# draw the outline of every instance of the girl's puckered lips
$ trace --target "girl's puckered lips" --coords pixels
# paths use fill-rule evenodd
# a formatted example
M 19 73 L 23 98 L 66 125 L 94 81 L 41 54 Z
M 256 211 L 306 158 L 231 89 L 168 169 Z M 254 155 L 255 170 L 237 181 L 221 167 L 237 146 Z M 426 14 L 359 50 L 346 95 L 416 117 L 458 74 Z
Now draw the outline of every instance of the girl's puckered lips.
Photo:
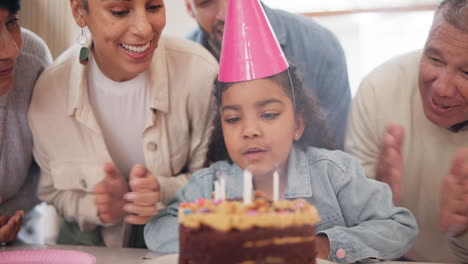
M 242 152 L 242 155 L 248 160 L 255 160 L 259 159 L 264 156 L 267 151 L 266 149 L 255 147 L 251 147 Z

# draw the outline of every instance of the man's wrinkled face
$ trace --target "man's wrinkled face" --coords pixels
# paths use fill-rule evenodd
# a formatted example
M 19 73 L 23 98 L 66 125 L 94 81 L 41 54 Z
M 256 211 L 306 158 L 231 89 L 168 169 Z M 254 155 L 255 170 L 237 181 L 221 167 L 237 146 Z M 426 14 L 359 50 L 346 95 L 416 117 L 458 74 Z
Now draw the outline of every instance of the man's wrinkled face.
M 227 4 L 227 0 L 185 0 L 186 5 L 187 9 L 192 17 L 196 19 L 201 29 L 206 33 L 210 47 L 215 54 L 214 55 L 218 57 L 221 50 L 222 39 L 223 37 L 225 19 Z
M 424 113 L 429 120 L 438 126 L 447 128 L 464 121 L 468 120 L 468 33 L 462 31 L 456 28 L 445 20 L 441 11 L 436 15 L 427 41 L 421 58 L 419 72 L 419 87 L 423 105 Z
M 0 96 L 5 94 L 13 87 L 14 75 L 15 64 L 16 58 L 19 54 L 19 51 L 22 45 L 21 28 L 16 14 L 12 14 L 6 9 L 0 8 Z

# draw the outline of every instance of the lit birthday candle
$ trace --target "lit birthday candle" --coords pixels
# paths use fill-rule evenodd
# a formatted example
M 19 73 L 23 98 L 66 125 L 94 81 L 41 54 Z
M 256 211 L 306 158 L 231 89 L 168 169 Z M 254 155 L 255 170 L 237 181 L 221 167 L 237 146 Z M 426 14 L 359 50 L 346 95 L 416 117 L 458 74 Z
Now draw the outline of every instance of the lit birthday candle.
M 218 178 L 219 179 L 214 182 L 215 192 L 215 201 L 221 201 L 225 199 L 225 179 L 224 175 L 219 175 Z
M 225 179 L 224 175 L 221 175 L 219 179 L 220 183 L 220 199 L 223 200 L 224 200 L 226 196 L 225 191 L 226 182 Z
M 275 170 L 275 172 L 273 174 L 273 201 L 278 201 L 279 199 L 279 175 L 277 170 Z
M 218 180 L 214 182 L 214 200 L 216 201 L 220 199 L 220 183 Z
M 243 200 L 246 205 L 252 204 L 252 175 L 249 170 L 245 170 L 243 174 L 243 185 L 244 183 L 243 190 Z

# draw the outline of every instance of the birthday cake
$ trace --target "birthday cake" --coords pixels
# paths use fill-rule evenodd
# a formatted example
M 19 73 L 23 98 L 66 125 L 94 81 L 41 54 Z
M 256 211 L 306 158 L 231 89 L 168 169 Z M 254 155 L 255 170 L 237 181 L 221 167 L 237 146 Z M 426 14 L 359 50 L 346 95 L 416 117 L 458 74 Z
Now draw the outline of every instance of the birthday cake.
M 199 199 L 192 203 L 185 203 L 180 205 L 179 214 L 179 237 L 180 241 L 179 264 L 232 264 L 237 263 L 254 264 L 258 263 L 267 264 L 278 264 L 282 263 L 295 264 L 315 264 L 315 225 L 319 220 L 317 210 L 303 199 L 291 200 L 283 200 L 272 202 L 264 198 L 258 197 L 249 204 L 245 204 L 241 201 L 235 201 Z

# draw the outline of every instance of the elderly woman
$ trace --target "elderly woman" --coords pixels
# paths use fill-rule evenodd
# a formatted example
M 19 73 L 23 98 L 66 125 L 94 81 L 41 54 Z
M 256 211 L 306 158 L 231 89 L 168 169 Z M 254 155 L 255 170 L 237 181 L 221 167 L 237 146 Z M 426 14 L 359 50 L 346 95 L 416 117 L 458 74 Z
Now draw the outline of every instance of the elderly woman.
M 16 240 L 22 223 L 29 228 L 34 228 L 37 223 L 37 217 L 31 217 L 38 212 L 31 210 L 39 201 L 36 195 L 38 168 L 32 157 L 32 138 L 26 115 L 34 85 L 38 77 L 47 65 L 51 63 L 52 58 L 46 44 L 37 36 L 28 30 L 21 28 L 17 14 L 20 8 L 20 0 L 0 1 L 0 243 L 7 243 Z M 39 242 L 38 232 L 20 232 L 20 239 L 26 242 Z
M 78 38 L 79 46 L 72 47 L 63 53 L 52 66 L 47 69 L 38 81 L 32 100 L 29 116 L 35 144 L 34 154 L 42 170 L 38 192 L 40 198 L 54 205 L 63 219 L 57 243 L 92 245 L 144 247 L 143 226 L 156 212 L 158 202 L 167 203 L 181 186 L 187 182 L 190 173 L 202 166 L 206 151 L 212 116 L 209 100 L 213 81 L 217 73 L 217 62 L 206 50 L 188 41 L 160 35 L 166 23 L 164 0 L 107 1 L 95 0 L 71 0 L 72 13 L 78 26 L 88 28 L 92 37 L 88 37 L 82 29 Z

